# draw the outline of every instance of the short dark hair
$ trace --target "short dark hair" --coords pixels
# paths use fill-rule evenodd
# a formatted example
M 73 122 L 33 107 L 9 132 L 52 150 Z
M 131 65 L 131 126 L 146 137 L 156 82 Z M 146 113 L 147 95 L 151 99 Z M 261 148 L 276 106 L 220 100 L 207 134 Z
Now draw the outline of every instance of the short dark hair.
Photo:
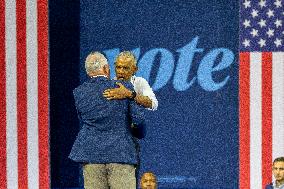
M 276 162 L 284 162 L 284 157 L 279 157 L 275 159 L 274 158 L 273 164 Z
M 135 66 L 137 66 L 137 60 L 133 52 L 129 51 L 123 51 L 119 53 L 115 60 L 115 64 L 120 57 L 130 58 L 131 59 L 131 63 Z
M 143 173 L 141 177 L 142 178 L 145 174 L 149 174 L 153 177 L 154 177 L 157 182 L 157 178 L 155 174 L 151 171 L 147 171 Z

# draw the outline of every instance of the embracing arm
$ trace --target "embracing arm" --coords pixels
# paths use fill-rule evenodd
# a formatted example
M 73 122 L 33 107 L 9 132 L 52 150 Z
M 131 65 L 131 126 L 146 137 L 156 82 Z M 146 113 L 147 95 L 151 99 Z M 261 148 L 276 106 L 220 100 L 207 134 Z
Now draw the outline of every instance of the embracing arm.
M 134 99 L 137 103 L 138 104 L 139 104 L 145 107 L 146 108 L 152 108 L 152 100 L 147 96 L 139 95 L 138 93 Z
M 104 91 L 103 96 L 109 100 L 116 99 L 121 99 L 130 98 L 128 99 L 134 98 L 135 102 L 138 102 L 136 103 L 143 106 L 146 108 L 152 108 L 152 101 L 148 96 L 144 96 L 140 94 L 135 94 L 137 95 L 133 96 L 134 95 L 133 91 L 130 90 L 126 88 L 123 84 L 119 83 L 116 84 L 119 86 L 118 88 L 108 89 Z
M 108 89 L 104 91 L 103 96 L 109 100 L 116 99 L 121 99 L 130 98 L 128 99 L 134 98 L 135 102 L 140 105 L 141 105 L 146 108 L 153 110 L 156 110 L 158 106 L 158 102 L 154 93 L 150 86 L 146 80 L 142 78 L 138 78 L 141 79 L 136 83 L 135 84 L 138 89 L 134 94 L 133 91 L 132 91 L 126 88 L 123 84 L 119 83 L 116 84 L 119 86 L 118 88 Z

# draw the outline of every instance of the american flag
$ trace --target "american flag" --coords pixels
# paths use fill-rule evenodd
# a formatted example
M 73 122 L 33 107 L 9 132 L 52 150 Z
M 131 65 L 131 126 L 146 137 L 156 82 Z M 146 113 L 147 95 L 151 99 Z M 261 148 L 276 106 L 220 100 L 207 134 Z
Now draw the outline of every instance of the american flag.
M 49 134 L 48 127 L 48 16 L 47 9 L 48 5 L 47 0 L 0 0 L 0 79 L 1 83 L 0 96 L 0 168 L 1 172 L 0 177 L 0 188 L 16 189 L 49 188 L 49 147 L 48 138 Z
M 240 164 L 239 189 L 257 189 L 264 188 L 266 184 L 271 183 L 273 178 L 272 173 L 272 161 L 277 157 L 284 156 L 284 26 L 284 2 L 280 0 L 242 0 L 240 3 L 240 23 L 239 27 L 240 31 L 239 46 L 240 51 L 239 62 L 239 96 L 240 126 L 239 134 L 240 148 Z

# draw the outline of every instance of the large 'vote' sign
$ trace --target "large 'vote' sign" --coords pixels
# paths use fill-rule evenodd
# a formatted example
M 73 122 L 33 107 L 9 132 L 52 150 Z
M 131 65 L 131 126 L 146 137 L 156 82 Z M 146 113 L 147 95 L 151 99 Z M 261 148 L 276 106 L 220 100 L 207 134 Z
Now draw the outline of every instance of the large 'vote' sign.
M 221 81 L 216 82 L 213 78 L 213 74 L 217 74 L 223 70 L 230 67 L 234 61 L 234 55 L 232 51 L 226 48 L 215 48 L 210 51 L 200 60 L 196 75 L 189 79 L 189 72 L 192 66 L 194 57 L 196 53 L 203 53 L 205 49 L 197 47 L 199 37 L 195 37 L 194 39 L 183 47 L 175 51 L 179 53 L 179 57 L 176 63 L 176 70 L 175 67 L 175 62 L 173 54 L 168 49 L 162 48 L 154 48 L 148 51 L 141 57 L 140 48 L 136 48 L 132 50 L 136 57 L 140 61 L 138 62 L 139 70 L 136 76 L 141 76 L 149 81 L 150 76 L 152 69 L 154 61 L 157 55 L 161 55 L 159 69 L 153 85 L 153 90 L 158 90 L 164 87 L 168 82 L 173 74 L 173 84 L 174 88 L 178 91 L 184 91 L 188 89 L 196 82 L 206 91 L 215 91 L 221 89 L 229 80 L 230 76 L 228 75 Z M 116 56 L 120 53 L 118 48 L 113 48 L 115 49 L 104 50 L 111 66 L 111 77 L 114 77 L 114 64 Z M 219 55 L 222 58 L 218 59 Z

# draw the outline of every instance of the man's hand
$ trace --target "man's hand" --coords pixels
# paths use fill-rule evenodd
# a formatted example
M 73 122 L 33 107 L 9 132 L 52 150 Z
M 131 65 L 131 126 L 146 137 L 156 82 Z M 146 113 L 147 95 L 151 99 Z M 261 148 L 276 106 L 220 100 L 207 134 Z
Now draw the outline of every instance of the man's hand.
M 109 100 L 116 99 L 120 99 L 131 98 L 132 94 L 133 93 L 122 84 L 117 82 L 116 84 L 119 86 L 118 88 L 108 89 L 103 92 L 103 96 Z

